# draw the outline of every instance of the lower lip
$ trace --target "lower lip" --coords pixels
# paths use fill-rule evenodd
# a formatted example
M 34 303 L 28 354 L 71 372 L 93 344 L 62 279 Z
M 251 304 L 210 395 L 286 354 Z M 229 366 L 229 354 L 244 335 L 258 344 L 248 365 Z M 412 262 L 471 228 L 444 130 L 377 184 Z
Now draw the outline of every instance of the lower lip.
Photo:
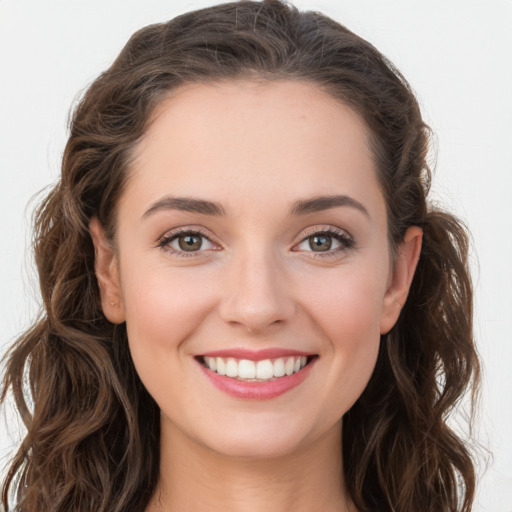
M 317 359 L 316 357 L 298 372 L 291 375 L 264 382 L 252 382 L 240 380 L 220 375 L 207 368 L 199 362 L 198 363 L 206 376 L 214 386 L 227 394 L 237 398 L 252 400 L 268 400 L 279 396 L 295 388 L 304 381 L 311 371 Z

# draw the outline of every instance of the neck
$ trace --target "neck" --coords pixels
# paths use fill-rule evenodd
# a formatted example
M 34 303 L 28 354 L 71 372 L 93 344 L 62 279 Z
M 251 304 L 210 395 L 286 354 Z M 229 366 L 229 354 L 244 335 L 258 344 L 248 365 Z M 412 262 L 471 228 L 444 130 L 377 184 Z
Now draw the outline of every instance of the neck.
M 272 458 L 239 458 L 226 456 L 199 445 L 176 430 L 162 429 L 160 477 L 158 487 L 146 512 L 209 512 L 222 509 L 223 512 L 282 512 L 292 510 L 296 512 L 309 512 L 316 509 L 325 512 L 351 512 L 355 511 L 345 492 L 341 452 L 341 428 L 338 424 L 319 439 L 295 452 Z

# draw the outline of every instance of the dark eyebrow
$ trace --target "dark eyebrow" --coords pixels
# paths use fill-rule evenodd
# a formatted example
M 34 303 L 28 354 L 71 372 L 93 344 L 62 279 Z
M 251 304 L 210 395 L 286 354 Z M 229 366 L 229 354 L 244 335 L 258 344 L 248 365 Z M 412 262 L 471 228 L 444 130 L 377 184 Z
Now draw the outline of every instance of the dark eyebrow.
M 332 196 L 321 196 L 305 200 L 300 200 L 294 203 L 294 205 L 291 211 L 292 215 L 301 215 L 316 212 L 333 208 L 346 206 L 354 208 L 360 211 L 369 217 L 369 214 L 367 210 L 360 202 L 349 196 L 343 195 L 336 195 Z
M 220 204 L 209 201 L 184 197 L 177 197 L 167 196 L 157 201 L 144 213 L 143 217 L 147 217 L 161 210 L 178 210 L 208 215 L 219 216 L 225 215 L 226 211 Z

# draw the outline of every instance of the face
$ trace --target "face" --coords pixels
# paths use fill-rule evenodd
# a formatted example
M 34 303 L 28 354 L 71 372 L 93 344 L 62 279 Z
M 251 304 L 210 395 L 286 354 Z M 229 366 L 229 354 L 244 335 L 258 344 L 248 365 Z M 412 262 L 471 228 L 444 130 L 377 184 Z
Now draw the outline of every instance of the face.
M 91 224 L 98 255 L 97 268 L 105 313 L 112 322 L 126 321 L 130 349 L 139 377 L 162 410 L 162 435 L 182 436 L 195 445 L 228 455 L 258 457 L 273 456 L 298 450 L 333 432 L 338 438 L 343 415 L 363 392 L 375 365 L 381 333 L 388 331 L 396 321 L 414 270 L 417 242 L 392 261 L 388 244 L 385 200 L 380 190 L 365 124 L 357 114 L 313 85 L 276 80 L 272 82 L 234 82 L 184 87 L 161 103 L 141 144 L 137 147 L 131 174 L 119 205 L 115 250 L 109 252 L 99 225 Z

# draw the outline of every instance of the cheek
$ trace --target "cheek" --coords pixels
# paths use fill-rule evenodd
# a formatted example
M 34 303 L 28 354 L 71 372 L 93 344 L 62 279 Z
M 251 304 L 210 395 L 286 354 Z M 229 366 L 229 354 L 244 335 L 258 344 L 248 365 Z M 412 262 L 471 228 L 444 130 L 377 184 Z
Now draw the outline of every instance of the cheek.
M 197 276 L 201 273 L 197 267 L 192 273 L 176 270 L 163 265 L 141 267 L 140 263 L 131 267 L 126 266 L 123 275 L 123 299 L 125 303 L 127 335 L 131 356 L 138 375 L 148 391 L 163 410 L 174 411 L 180 417 L 187 417 L 190 404 L 179 397 L 188 396 L 190 383 L 185 370 L 190 357 L 188 340 L 192 339 L 212 306 L 212 293 L 206 276 Z
M 327 335 L 335 344 L 335 340 L 342 339 L 346 343 L 358 345 L 368 338 L 380 338 L 380 321 L 385 291 L 385 279 L 377 268 L 375 272 L 359 272 L 350 270 L 334 273 L 327 279 L 313 283 L 307 287 L 309 308 L 312 315 L 317 319 L 317 323 L 325 329 Z
M 378 354 L 380 343 L 380 319 L 386 282 L 376 274 L 354 272 L 333 277 L 321 286 L 317 285 L 309 295 L 309 311 L 321 333 L 327 347 L 327 355 L 331 362 L 325 380 L 325 385 L 329 390 L 329 395 L 333 399 L 330 405 L 330 414 L 339 418 L 351 407 L 364 390 L 373 372 Z
M 156 266 L 142 270 L 135 267 L 125 269 L 123 281 L 123 297 L 126 313 L 126 323 L 133 359 L 147 357 L 160 351 L 165 354 L 169 349 L 179 347 L 182 341 L 187 339 L 199 325 L 212 305 L 213 299 L 212 287 L 206 285 L 209 278 L 194 268 L 191 273 L 179 271 L 163 266 Z
M 334 354 L 334 360 L 344 368 L 339 377 L 349 380 L 362 381 L 369 378 L 374 366 L 380 340 L 380 323 L 381 303 L 376 297 L 372 301 L 371 296 L 372 289 L 366 292 L 359 282 L 357 290 L 346 288 L 339 293 L 336 300 L 330 301 L 326 309 L 323 323 L 327 336 L 331 341 Z

